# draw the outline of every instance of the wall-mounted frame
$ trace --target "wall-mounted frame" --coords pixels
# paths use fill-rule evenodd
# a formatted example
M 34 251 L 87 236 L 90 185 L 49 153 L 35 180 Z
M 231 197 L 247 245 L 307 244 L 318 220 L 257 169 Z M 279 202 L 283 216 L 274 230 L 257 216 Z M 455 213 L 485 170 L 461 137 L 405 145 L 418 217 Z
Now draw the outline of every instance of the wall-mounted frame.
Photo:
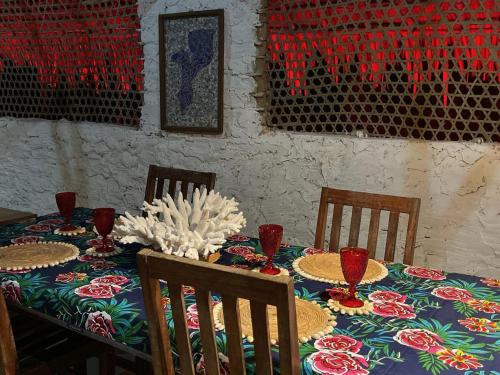
M 159 15 L 160 92 L 161 129 L 173 132 L 198 133 L 219 134 L 223 132 L 223 118 L 224 34 L 224 9 Z

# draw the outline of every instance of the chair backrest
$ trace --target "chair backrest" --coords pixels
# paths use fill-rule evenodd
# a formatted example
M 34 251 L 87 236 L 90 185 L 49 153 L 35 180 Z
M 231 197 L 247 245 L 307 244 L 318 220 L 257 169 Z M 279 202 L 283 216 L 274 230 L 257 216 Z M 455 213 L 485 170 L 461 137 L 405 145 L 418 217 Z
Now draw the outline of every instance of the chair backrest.
M 253 327 L 256 374 L 272 374 L 272 364 L 267 313 L 267 305 L 276 306 L 277 310 L 280 368 L 281 375 L 298 374 L 300 370 L 299 359 L 297 326 L 293 282 L 289 276 L 273 277 L 250 271 L 158 253 L 145 248 L 138 255 L 138 267 L 144 295 L 155 375 L 174 374 L 168 330 L 165 320 L 165 313 L 162 306 L 159 279 L 167 282 L 174 324 L 176 343 L 183 375 L 191 375 L 195 374 L 192 358 L 191 345 L 186 322 L 186 310 L 182 289 L 184 285 L 194 287 L 197 307 L 199 313 L 200 333 L 207 375 L 219 374 L 219 363 L 215 335 L 211 296 L 212 291 L 217 292 L 222 300 L 230 370 L 230 374 L 245 374 L 245 367 L 238 302 L 238 298 L 249 300 Z
M 8 311 L 2 291 L 0 290 L 0 375 L 12 375 L 16 374 L 17 368 L 17 360 L 15 343 Z
M 216 173 L 204 172 L 199 172 L 195 171 L 171 168 L 154 165 L 150 165 L 147 180 L 145 196 L 145 201 L 151 204 L 154 198 L 162 199 L 165 180 L 169 180 L 168 189 L 168 194 L 173 198 L 175 197 L 178 182 L 181 182 L 180 189 L 184 198 L 189 200 L 191 199 L 188 195 L 189 184 L 193 184 L 192 191 L 203 186 L 205 186 L 209 191 L 214 189 L 216 177 Z
M 413 261 L 414 251 L 420 206 L 420 199 L 350 191 L 323 187 L 322 191 L 317 223 L 315 242 L 315 248 L 324 248 L 328 209 L 329 204 L 334 205 L 329 246 L 330 251 L 339 251 L 339 245 L 343 211 L 344 206 L 352 207 L 352 213 L 349 231 L 348 246 L 358 246 L 361 218 L 363 208 L 371 209 L 367 245 L 370 257 L 374 258 L 377 247 L 381 211 L 389 211 L 389 217 L 384 259 L 392 262 L 394 259 L 400 214 L 404 213 L 409 215 L 403 263 L 412 265 Z

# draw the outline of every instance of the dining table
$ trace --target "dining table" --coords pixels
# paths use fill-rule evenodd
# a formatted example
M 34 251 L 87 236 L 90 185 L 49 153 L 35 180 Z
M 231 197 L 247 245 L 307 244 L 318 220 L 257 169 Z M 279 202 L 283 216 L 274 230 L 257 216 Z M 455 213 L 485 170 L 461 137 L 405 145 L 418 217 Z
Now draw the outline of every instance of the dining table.
M 387 277 L 379 281 L 358 285 L 357 295 L 373 303 L 373 311 L 367 315 L 351 315 L 335 312 L 337 326 L 327 335 L 300 343 L 299 350 L 302 374 L 360 375 L 372 374 L 500 374 L 500 280 L 443 271 L 424 267 L 379 261 L 388 269 Z M 105 258 L 95 258 L 84 251 L 97 243 L 97 235 L 93 230 L 92 209 L 79 207 L 75 209 L 72 223 L 86 228 L 86 233 L 74 236 L 63 236 L 53 233 L 64 221 L 57 213 L 39 216 L 35 223 L 19 223 L 0 227 L 0 246 L 45 241 L 64 242 L 76 245 L 81 252 L 76 259 L 61 264 L 33 270 L 0 271 L 0 287 L 9 304 L 17 305 L 25 311 L 107 343 L 119 349 L 146 360 L 151 360 L 147 321 L 135 255 L 145 246 L 138 244 L 116 244 L 122 249 L 121 253 Z M 322 292 L 335 286 L 324 282 L 310 279 L 295 271 L 292 266 L 295 259 L 325 251 L 320 249 L 283 243 L 274 258 L 274 263 L 287 271 L 293 279 L 296 296 L 328 308 L 322 297 Z M 217 262 L 234 268 L 249 269 L 262 266 L 267 258 L 262 252 L 257 239 L 243 235 L 234 235 L 229 238 L 220 251 L 221 256 Z M 186 314 L 192 345 L 195 368 L 198 373 L 204 373 L 204 366 L 194 288 L 185 285 L 184 293 L 187 309 Z M 221 328 L 216 333 L 222 374 L 228 373 L 228 364 L 225 332 Z M 244 337 L 243 344 L 248 374 L 256 373 L 253 343 Z M 170 333 L 175 336 L 167 287 L 162 288 L 162 303 Z M 278 359 L 279 347 L 272 345 L 273 360 Z M 220 298 L 213 294 L 214 305 L 220 304 Z M 172 350 L 175 358 L 175 341 Z

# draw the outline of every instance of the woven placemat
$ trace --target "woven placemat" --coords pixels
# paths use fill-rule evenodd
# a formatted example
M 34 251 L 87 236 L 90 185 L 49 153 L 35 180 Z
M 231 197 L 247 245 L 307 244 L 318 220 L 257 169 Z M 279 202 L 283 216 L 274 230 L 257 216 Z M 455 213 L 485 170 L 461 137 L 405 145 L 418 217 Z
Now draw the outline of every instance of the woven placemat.
M 0 247 L 0 270 L 14 271 L 28 269 L 44 268 L 66 262 L 77 258 L 79 254 L 79 249 L 75 246 L 70 244 L 58 242 L 38 242 L 36 243 L 16 244 L 4 247 Z
M 340 256 L 338 253 L 317 253 L 298 258 L 293 263 L 293 267 L 297 273 L 307 278 L 312 280 L 335 284 L 347 284 L 344 278 L 341 267 Z M 369 259 L 366 272 L 360 284 L 367 284 L 384 279 L 388 275 L 388 271 L 386 267 L 375 260 Z
M 299 342 L 304 343 L 314 338 L 318 339 L 332 332 L 333 328 L 336 324 L 335 317 L 329 309 L 320 307 L 316 301 L 307 301 L 302 299 L 296 298 L 296 307 Z M 239 299 L 240 316 L 242 336 L 247 338 L 248 342 L 253 342 L 253 335 L 251 319 L 250 301 L 243 299 Z M 278 344 L 278 336 L 277 313 L 276 307 L 272 306 L 268 306 L 269 332 L 270 342 L 274 345 Z M 222 304 L 219 304 L 214 307 L 214 314 L 215 326 L 219 329 L 224 329 L 224 320 Z

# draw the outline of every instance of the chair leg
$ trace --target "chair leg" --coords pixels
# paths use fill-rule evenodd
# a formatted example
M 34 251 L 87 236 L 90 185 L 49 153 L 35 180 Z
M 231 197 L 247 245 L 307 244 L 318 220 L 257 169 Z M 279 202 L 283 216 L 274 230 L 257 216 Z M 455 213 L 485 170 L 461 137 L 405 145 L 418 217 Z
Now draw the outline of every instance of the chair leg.
M 102 375 L 114 375 L 115 373 L 115 368 L 116 362 L 115 353 L 114 349 L 109 348 L 109 349 L 104 350 L 100 356 L 99 357 L 99 374 Z

